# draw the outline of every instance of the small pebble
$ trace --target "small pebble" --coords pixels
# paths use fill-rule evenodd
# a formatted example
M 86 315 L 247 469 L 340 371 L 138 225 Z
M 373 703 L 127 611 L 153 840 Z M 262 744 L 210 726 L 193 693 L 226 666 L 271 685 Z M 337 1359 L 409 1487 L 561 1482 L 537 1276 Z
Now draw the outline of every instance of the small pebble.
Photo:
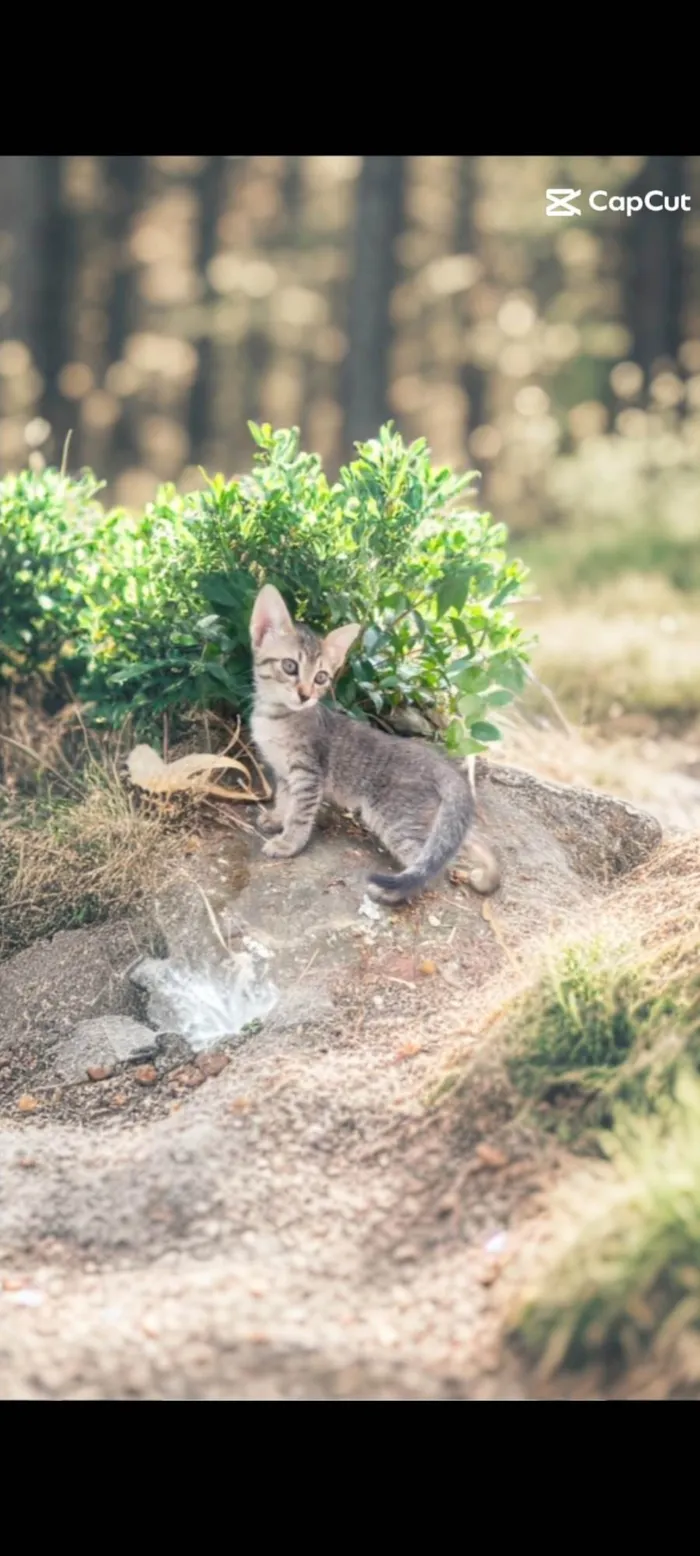
M 210 1077 L 214 1077 L 221 1073 L 225 1067 L 229 1066 L 230 1060 L 226 1054 L 219 1052 L 213 1053 L 201 1054 L 196 1058 L 195 1063 L 205 1076 Z
M 481 1142 L 476 1148 L 476 1155 L 483 1166 L 490 1169 L 495 1170 L 506 1166 L 508 1162 L 508 1158 L 504 1152 L 496 1147 L 492 1146 L 485 1142 Z
M 135 1079 L 141 1086 L 150 1086 L 155 1084 L 158 1079 L 158 1073 L 156 1069 L 153 1065 L 144 1065 L 137 1068 L 134 1072 Z
M 202 1070 L 193 1065 L 176 1072 L 173 1078 L 183 1085 L 189 1088 L 195 1088 L 203 1084 L 206 1078 Z
M 399 1246 L 394 1252 L 394 1261 L 401 1263 L 407 1263 L 416 1261 L 419 1256 L 417 1248 L 413 1245 L 407 1243 Z

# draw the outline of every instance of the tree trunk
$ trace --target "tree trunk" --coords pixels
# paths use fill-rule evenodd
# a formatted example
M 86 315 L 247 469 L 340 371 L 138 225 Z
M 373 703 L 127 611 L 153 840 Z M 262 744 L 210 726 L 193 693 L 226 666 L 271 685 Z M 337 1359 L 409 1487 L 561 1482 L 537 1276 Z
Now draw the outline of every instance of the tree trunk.
M 390 300 L 396 277 L 395 242 L 402 226 L 405 158 L 372 156 L 364 158 L 359 180 L 356 223 L 355 266 L 349 309 L 349 351 L 346 365 L 344 391 L 344 440 L 346 455 L 351 453 L 353 443 L 375 435 L 388 415 L 387 394 L 388 362 L 391 339 Z
M 44 213 L 41 158 L 34 156 L 1 156 L 0 161 L 0 227 L 2 231 L 2 245 L 0 249 L 0 279 L 9 289 L 9 305 L 2 315 L 2 333 L 5 338 L 20 341 L 29 348 L 35 362 L 41 367 L 41 274 L 43 255 L 41 239 L 41 230 Z
M 61 396 L 58 380 L 62 367 L 73 357 L 72 316 L 72 289 L 74 284 L 76 259 L 75 224 L 63 198 L 63 157 L 41 157 L 42 188 L 44 209 L 42 253 L 43 257 L 40 308 L 40 324 L 41 338 L 39 359 L 45 382 L 43 413 L 52 428 L 50 448 L 52 461 L 60 463 L 67 433 L 75 427 L 75 408 Z M 72 448 L 73 464 L 76 450 Z
M 106 172 L 109 194 L 109 234 L 114 256 L 114 272 L 109 313 L 108 362 L 110 366 L 123 360 L 125 343 L 135 323 L 136 273 L 129 251 L 129 239 L 133 222 L 139 211 L 145 188 L 145 158 L 136 156 L 119 156 L 106 159 Z M 112 480 L 125 468 L 139 464 L 139 452 L 136 434 L 137 411 L 131 396 L 121 402 L 121 414 L 115 425 L 109 450 L 110 462 L 109 476 Z
M 455 252 L 475 255 L 478 247 L 478 235 L 474 220 L 474 209 L 478 186 L 477 159 L 470 157 L 460 158 L 455 223 Z M 460 383 L 467 396 L 468 407 L 467 424 L 465 428 L 465 437 L 486 419 L 486 374 L 476 363 L 464 362 L 460 371 Z M 467 300 L 467 316 L 464 323 L 471 317 Z
M 682 337 L 683 255 L 682 240 L 684 215 L 682 211 L 650 211 L 644 208 L 631 217 L 629 223 L 630 275 L 629 320 L 634 339 L 633 358 L 643 369 L 648 382 L 656 363 L 676 358 Z M 684 157 L 650 157 L 633 186 L 625 192 L 644 194 L 655 189 L 673 197 L 687 192 L 686 163 Z
M 190 457 L 192 464 L 207 465 L 213 426 L 213 406 L 216 389 L 216 357 L 217 343 L 210 331 L 196 342 L 199 358 L 197 376 L 191 390 L 189 409 Z M 204 279 L 206 288 L 205 299 L 211 303 L 216 295 L 207 280 L 207 268 L 216 251 L 217 227 L 223 206 L 226 185 L 227 159 L 224 155 L 209 158 L 199 180 L 200 210 L 198 272 Z

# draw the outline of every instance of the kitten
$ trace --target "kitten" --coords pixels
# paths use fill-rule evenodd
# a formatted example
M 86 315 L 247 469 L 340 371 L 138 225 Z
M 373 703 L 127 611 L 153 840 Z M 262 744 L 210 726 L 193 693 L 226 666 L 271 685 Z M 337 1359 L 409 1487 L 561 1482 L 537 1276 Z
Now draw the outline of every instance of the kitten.
M 457 855 L 473 818 L 473 799 L 463 772 L 423 741 L 401 739 L 321 705 L 361 629 L 356 623 L 337 628 L 320 640 L 306 625 L 294 623 L 278 590 L 267 584 L 257 596 L 251 619 L 255 690 L 252 730 L 254 740 L 278 780 L 274 808 L 265 818 L 266 829 L 277 834 L 262 847 L 267 858 L 291 858 L 300 852 L 309 840 L 321 801 L 329 800 L 342 810 L 354 812 L 403 868 L 399 874 L 374 873 L 368 881 L 368 891 L 375 900 L 394 905 L 426 886 Z M 498 865 L 489 850 L 479 848 L 482 864 L 469 878 L 480 892 L 494 891 L 499 882 Z

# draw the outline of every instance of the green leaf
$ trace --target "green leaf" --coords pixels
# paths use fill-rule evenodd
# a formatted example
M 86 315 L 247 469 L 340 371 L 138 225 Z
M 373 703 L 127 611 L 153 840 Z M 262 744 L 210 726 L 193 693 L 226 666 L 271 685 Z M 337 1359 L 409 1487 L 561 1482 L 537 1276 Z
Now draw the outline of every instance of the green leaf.
M 484 744 L 480 741 L 470 737 L 469 735 L 463 734 L 458 742 L 458 750 L 460 755 L 465 756 L 473 754 L 478 754 L 484 751 Z
M 484 700 L 481 696 L 474 694 L 465 694 L 458 699 L 457 705 L 457 709 L 461 717 L 467 721 L 475 715 L 483 710 L 483 704 Z
M 470 732 L 473 738 L 479 741 L 488 742 L 493 742 L 501 739 L 503 734 L 493 725 L 487 722 L 481 721 L 477 721 L 470 725 Z
M 218 577 L 214 575 L 200 580 L 198 585 L 200 594 L 210 603 L 220 605 L 227 609 L 238 609 L 240 605 L 240 596 L 223 577 Z
M 479 693 L 486 690 L 489 684 L 489 677 L 486 671 L 478 666 L 469 666 L 453 678 L 456 686 L 465 693 Z
M 454 610 L 460 613 L 464 607 L 469 589 L 470 576 L 460 571 L 456 571 L 444 578 L 437 589 L 437 600 L 438 616 L 444 616 L 448 610 Z
M 515 577 L 508 580 L 498 591 L 492 599 L 490 603 L 491 609 L 495 609 L 502 604 L 505 600 L 519 589 L 520 585 L 520 580 Z
M 525 672 L 523 668 L 515 663 L 511 665 L 505 665 L 495 671 L 494 678 L 500 686 L 505 687 L 515 693 L 522 691 L 525 679 Z

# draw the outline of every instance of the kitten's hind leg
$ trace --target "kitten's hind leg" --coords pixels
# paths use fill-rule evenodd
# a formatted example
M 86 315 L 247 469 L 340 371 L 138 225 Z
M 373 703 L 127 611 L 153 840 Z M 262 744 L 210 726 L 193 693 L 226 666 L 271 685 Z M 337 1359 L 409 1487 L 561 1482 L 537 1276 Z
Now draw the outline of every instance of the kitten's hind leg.
M 417 861 L 422 849 L 422 837 L 408 834 L 403 830 L 399 833 L 397 829 L 392 829 L 391 835 L 385 832 L 384 840 L 401 871 L 410 869 Z M 387 907 L 398 906 L 409 900 L 414 893 L 395 889 L 387 885 L 381 886 L 370 879 L 366 885 L 367 895 L 373 900 Z
M 322 783 L 305 767 L 291 771 L 289 780 L 287 809 L 283 828 L 280 834 L 264 844 L 262 852 L 268 858 L 291 858 L 301 852 L 310 838 L 322 797 Z
M 470 838 L 465 842 L 456 862 L 457 868 L 450 872 L 459 884 L 465 875 L 469 884 L 478 894 L 486 896 L 494 893 L 501 884 L 502 876 L 499 864 L 490 847 L 474 838 Z

